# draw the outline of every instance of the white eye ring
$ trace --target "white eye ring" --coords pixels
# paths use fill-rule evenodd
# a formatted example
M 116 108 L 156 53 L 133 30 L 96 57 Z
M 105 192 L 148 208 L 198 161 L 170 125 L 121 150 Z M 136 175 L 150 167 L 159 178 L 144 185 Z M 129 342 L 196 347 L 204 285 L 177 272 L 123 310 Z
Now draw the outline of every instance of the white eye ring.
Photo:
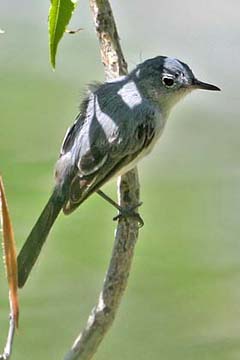
M 172 77 L 164 76 L 162 78 L 162 82 L 165 87 L 170 88 L 174 86 L 175 85 L 175 81 L 174 80 Z

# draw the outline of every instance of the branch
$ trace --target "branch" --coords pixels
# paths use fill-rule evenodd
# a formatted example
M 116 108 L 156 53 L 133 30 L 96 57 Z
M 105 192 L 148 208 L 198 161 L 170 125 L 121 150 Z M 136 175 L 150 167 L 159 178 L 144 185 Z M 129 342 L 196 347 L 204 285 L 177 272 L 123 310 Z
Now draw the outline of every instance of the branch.
M 13 228 L 8 207 L 7 200 L 4 188 L 2 177 L 0 175 L 0 231 L 2 231 L 3 242 L 2 240 L 3 253 L 9 290 L 9 304 L 10 308 L 9 323 L 9 327 L 8 334 L 6 342 L 4 349 L 3 354 L 0 355 L 0 360 L 10 359 L 11 353 L 12 352 L 15 329 L 18 325 L 19 309 L 18 297 L 17 284 L 18 283 L 17 276 L 17 269 L 16 250 L 15 245 Z
M 117 310 L 126 287 L 129 274 L 134 253 L 134 249 L 138 236 L 138 225 L 137 220 L 132 219 L 130 220 L 119 220 L 116 232 L 114 245 L 110 262 L 97 305 L 93 309 L 88 319 L 86 326 L 75 341 L 71 349 L 65 356 L 64 360 L 72 360 L 76 359 L 87 360 L 91 359 L 96 352 L 107 331 L 113 323 Z M 118 33 L 110 5 L 108 0 L 90 0 L 90 5 L 93 16 L 96 29 L 100 44 L 101 55 L 106 77 L 108 79 L 127 74 L 127 65 L 120 46 Z M 121 207 L 134 206 L 139 203 L 139 186 L 137 169 L 135 168 L 120 178 L 118 182 L 118 199 Z
M 8 334 L 3 354 L 0 355 L 0 360 L 5 360 L 10 359 L 12 351 L 15 331 L 16 326 L 13 313 L 11 299 L 9 295 L 9 299 L 11 310 L 9 317 L 9 327 Z

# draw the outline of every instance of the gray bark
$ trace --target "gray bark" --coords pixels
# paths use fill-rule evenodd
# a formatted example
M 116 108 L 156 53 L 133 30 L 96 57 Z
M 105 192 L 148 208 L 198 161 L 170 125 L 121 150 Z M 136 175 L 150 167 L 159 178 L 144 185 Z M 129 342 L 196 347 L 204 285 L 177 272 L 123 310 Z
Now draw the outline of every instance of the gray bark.
M 111 258 L 100 296 L 88 319 L 85 327 L 76 339 L 70 350 L 65 356 L 63 360 L 71 360 L 76 359 L 87 360 L 91 359 L 96 352 L 107 331 L 113 322 L 123 294 L 126 287 L 134 253 L 134 249 L 138 236 L 138 220 L 130 217 L 128 220 L 122 219 L 119 220 L 115 234 L 115 239 Z M 127 65 L 122 52 L 116 26 L 110 5 L 108 0 L 90 0 L 90 5 L 99 42 L 102 60 L 104 66 L 106 78 L 109 79 L 127 74 Z M 118 200 L 121 207 L 133 207 L 139 203 L 139 185 L 137 169 L 135 168 L 120 178 L 118 182 Z

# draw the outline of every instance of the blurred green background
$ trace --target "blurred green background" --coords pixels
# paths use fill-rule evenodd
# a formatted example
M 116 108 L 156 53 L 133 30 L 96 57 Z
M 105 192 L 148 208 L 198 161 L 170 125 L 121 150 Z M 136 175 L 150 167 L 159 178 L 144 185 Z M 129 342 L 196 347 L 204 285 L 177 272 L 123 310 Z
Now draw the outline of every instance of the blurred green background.
M 234 360 L 240 358 L 240 223 L 240 150 L 239 93 L 240 73 L 239 69 L 240 41 L 239 2 L 232 0 L 175 1 L 160 0 L 136 1 L 121 1 L 113 0 L 112 4 L 125 53 L 130 69 L 142 60 L 161 54 L 175 56 L 188 63 L 199 79 L 214 83 L 222 88 L 222 93 L 195 92 L 173 111 L 161 140 L 155 150 L 139 167 L 143 205 L 140 210 L 146 224 L 141 230 L 128 287 L 112 329 L 103 342 L 95 358 L 99 360 L 155 360 Z M 13 0 L 0 3 L 0 26 L 7 32 L 0 36 L 0 171 L 3 175 L 19 250 L 49 196 L 53 183 L 53 168 L 66 129 L 74 120 L 85 85 L 94 80 L 103 80 L 103 71 L 87 1 L 81 1 L 70 28 L 84 27 L 84 31 L 74 36 L 66 35 L 59 47 L 56 72 L 52 72 L 48 62 L 47 25 L 48 1 Z M 59 217 L 38 262 L 26 286 L 20 293 L 21 310 L 20 329 L 14 345 L 14 359 L 61 359 L 85 321 L 98 296 L 111 253 L 115 224 L 111 221 L 116 211 L 96 195 L 70 217 Z M 0 271 L 0 345 L 4 345 L 8 310 L 6 281 L 2 264 Z M 104 189 L 114 197 L 116 185 L 112 182 Z

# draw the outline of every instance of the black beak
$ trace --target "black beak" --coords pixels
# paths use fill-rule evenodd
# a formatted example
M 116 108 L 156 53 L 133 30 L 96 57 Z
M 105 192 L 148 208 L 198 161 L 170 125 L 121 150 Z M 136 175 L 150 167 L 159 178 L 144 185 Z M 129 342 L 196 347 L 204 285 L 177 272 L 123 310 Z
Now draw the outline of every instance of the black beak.
M 220 91 L 222 90 L 218 87 L 214 85 L 199 81 L 198 79 L 194 79 L 193 82 L 193 87 L 199 89 L 209 90 L 214 91 Z

